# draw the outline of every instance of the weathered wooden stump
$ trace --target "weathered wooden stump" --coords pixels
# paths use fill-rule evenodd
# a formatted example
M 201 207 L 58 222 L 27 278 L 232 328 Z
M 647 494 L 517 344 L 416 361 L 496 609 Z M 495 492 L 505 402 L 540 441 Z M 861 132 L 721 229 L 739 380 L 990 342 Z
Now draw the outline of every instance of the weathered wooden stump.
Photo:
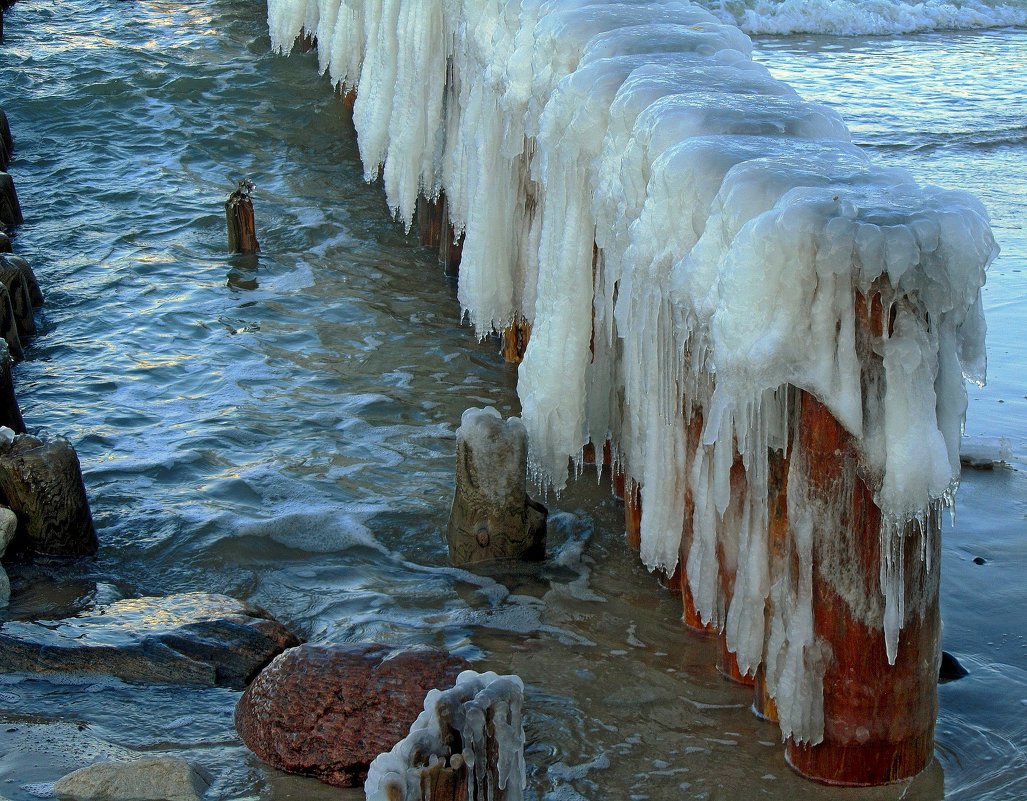
M 7 116 L 3 109 L 0 107 L 0 171 L 5 171 L 10 162 L 14 148 L 13 138 Z M 2 27 L 2 12 L 0 12 L 0 27 Z M 2 39 L 2 30 L 0 30 L 0 39 Z
M 18 516 L 18 540 L 21 547 L 42 554 L 75 556 L 96 554 L 98 542 L 76 452 L 69 441 L 61 437 L 43 439 L 25 434 L 21 434 L 0 443 L 0 501 L 10 507 Z
M 14 389 L 12 373 L 13 359 L 10 354 L 6 341 L 0 338 L 0 425 L 9 428 L 17 434 L 25 433 L 26 429 Z
M 36 329 L 31 288 L 24 272 L 11 265 L 9 259 L 0 258 L 0 282 L 7 289 L 10 299 L 15 322 L 18 333 L 21 337 L 28 337 L 36 334 Z
M 27 285 L 32 308 L 40 308 L 44 303 L 44 297 L 34 273 L 28 261 L 19 256 L 9 254 L 0 256 L 0 269 L 13 269 L 19 271 L 24 277 Z
M 259 252 L 259 245 L 255 232 L 255 222 L 251 194 L 254 188 L 253 182 L 246 179 L 239 181 L 237 189 L 230 195 L 225 204 L 229 249 L 230 253 L 251 254 Z
M 7 225 L 20 225 L 24 220 L 12 177 L 7 172 L 0 172 L 0 223 Z
M 14 310 L 13 302 L 7 287 L 0 282 L 0 338 L 5 340 L 11 357 L 16 361 L 24 359 L 24 353 L 18 329 L 17 317 Z
M 511 418 L 504 422 L 494 407 L 470 409 L 464 412 L 457 434 L 457 463 L 456 486 L 447 534 L 451 561 L 458 565 L 500 559 L 540 560 L 545 556 L 546 508 L 528 498 L 526 490 L 527 434 L 519 418 Z

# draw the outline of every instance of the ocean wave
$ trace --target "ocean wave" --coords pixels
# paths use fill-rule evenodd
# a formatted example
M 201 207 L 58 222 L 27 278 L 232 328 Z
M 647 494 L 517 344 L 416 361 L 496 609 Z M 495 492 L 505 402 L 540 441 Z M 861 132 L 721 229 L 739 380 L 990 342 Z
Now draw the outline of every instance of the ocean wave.
M 989 28 L 1027 26 L 1027 3 L 1022 0 L 926 0 L 919 2 L 904 0 L 707 0 L 702 4 L 727 22 L 738 26 L 751 35 L 819 34 L 845 36 L 903 34 L 939 30 L 976 30 Z

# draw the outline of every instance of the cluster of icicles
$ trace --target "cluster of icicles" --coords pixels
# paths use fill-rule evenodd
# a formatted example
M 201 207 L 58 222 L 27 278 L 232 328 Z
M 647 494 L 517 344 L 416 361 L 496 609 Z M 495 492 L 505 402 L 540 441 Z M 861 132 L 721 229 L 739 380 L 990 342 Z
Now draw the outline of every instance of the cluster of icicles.
M 303 29 L 317 36 L 319 63 L 335 83 L 357 92 L 353 117 L 367 180 L 382 176 L 389 206 L 409 227 L 418 197 L 445 196 L 452 225 L 464 238 L 457 295 L 480 337 L 525 320 L 532 331 L 517 383 L 535 477 L 559 491 L 585 443 L 611 441 L 618 465 L 643 489 L 641 555 L 648 567 L 673 572 L 680 558 L 700 617 L 722 629 L 743 673 L 763 664 L 784 735 L 813 744 L 822 740 L 822 675 L 827 652 L 813 632 L 812 585 L 814 545 L 825 512 L 806 508 L 801 492 L 789 485 L 789 519 L 799 572 L 786 559 L 782 575 L 772 575 L 768 553 L 767 453 L 787 448 L 795 435 L 789 386 L 815 395 L 859 443 L 861 470 L 882 512 L 881 597 L 862 612 L 885 630 L 889 660 L 895 660 L 899 630 L 913 610 L 903 597 L 903 538 L 916 528 L 935 538 L 937 510 L 950 503 L 959 475 L 958 445 L 966 406 L 964 377 L 983 382 L 985 363 L 981 286 L 997 250 L 983 207 L 969 195 L 917 184 L 907 172 L 871 165 L 835 111 L 804 99 L 752 60 L 750 38 L 690 2 L 544 0 L 268 0 L 272 46 L 286 52 Z M 889 326 L 872 344 L 877 367 L 869 372 L 857 349 L 856 293 L 881 295 Z M 719 551 L 734 561 L 734 592 L 724 598 Z M 731 466 L 740 461 L 746 473 L 741 498 L 732 498 Z M 702 435 L 688 438 L 688 424 L 701 413 Z M 686 492 L 695 500 L 692 520 L 683 519 Z
M 379 755 L 371 764 L 364 787 L 367 801 L 423 801 L 424 771 L 448 759 L 451 766 L 465 765 L 467 776 L 467 801 L 486 801 L 493 798 L 521 801 L 526 783 L 524 756 L 525 736 L 522 723 L 523 683 L 518 676 L 468 670 L 460 674 L 454 687 L 446 690 L 431 689 L 426 697 L 424 707 L 407 736 L 386 753 Z

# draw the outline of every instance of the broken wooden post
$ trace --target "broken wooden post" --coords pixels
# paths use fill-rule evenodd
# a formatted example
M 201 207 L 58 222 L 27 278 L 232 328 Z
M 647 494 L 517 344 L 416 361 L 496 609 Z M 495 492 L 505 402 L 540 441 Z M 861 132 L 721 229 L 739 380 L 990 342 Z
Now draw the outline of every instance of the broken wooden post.
M 379 755 L 371 764 L 364 787 L 367 801 L 504 801 L 508 798 L 521 798 L 526 785 L 523 749 L 525 738 L 522 722 L 523 684 L 517 676 L 500 676 L 491 672 L 480 674 L 469 670 L 461 673 L 455 686 L 444 691 L 431 690 L 426 697 L 423 711 L 411 727 L 409 734 L 387 753 Z
M 540 560 L 544 558 L 547 511 L 544 506 L 530 499 L 526 492 L 527 434 L 519 418 L 511 418 L 504 422 L 498 411 L 491 407 L 483 409 L 469 409 L 464 412 L 457 434 L 456 487 L 447 533 L 451 561 L 458 565 L 498 559 Z
M 61 437 L 45 439 L 23 434 L 9 435 L 0 442 L 0 501 L 12 509 L 18 517 L 18 539 L 24 548 L 41 554 L 75 556 L 96 554 L 98 542 L 76 452 L 69 441 Z
M 0 224 L 9 225 L 21 225 L 24 220 L 12 177 L 8 173 L 0 171 Z
M 25 433 L 26 429 L 17 398 L 14 391 L 12 372 L 13 359 L 10 354 L 6 341 L 0 338 L 0 426 L 8 428 L 17 433 Z
M 418 231 L 420 244 L 425 247 L 438 250 L 443 242 L 443 206 L 445 201 L 443 196 L 430 200 L 419 194 L 416 204 L 415 218 Z
M 239 180 L 237 189 L 230 195 L 225 204 L 227 224 L 229 249 L 230 253 L 251 254 L 259 252 L 259 244 L 256 237 L 254 214 L 251 195 L 255 185 L 248 179 Z
M 625 532 L 628 545 L 635 550 L 639 550 L 641 542 L 642 497 L 640 484 L 632 478 L 628 477 L 625 483 L 624 495 L 625 517 Z

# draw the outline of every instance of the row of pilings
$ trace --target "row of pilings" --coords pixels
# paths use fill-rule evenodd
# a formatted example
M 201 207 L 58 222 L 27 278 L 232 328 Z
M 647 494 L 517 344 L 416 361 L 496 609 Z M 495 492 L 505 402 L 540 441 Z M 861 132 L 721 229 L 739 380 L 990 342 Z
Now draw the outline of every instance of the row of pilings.
M 902 557 L 907 568 L 902 577 L 906 599 L 922 611 L 904 625 L 895 664 L 889 664 L 884 629 L 858 616 L 835 578 L 842 573 L 866 598 L 879 591 L 878 574 L 882 559 L 881 514 L 872 490 L 861 476 L 859 443 L 813 394 L 794 388 L 789 392 L 794 438 L 784 450 L 770 450 L 768 475 L 770 560 L 792 563 L 794 577 L 804 560 L 798 550 L 814 546 L 790 536 L 787 509 L 789 477 L 802 483 L 812 509 L 843 510 L 830 535 L 841 545 L 832 553 L 817 553 L 821 567 L 807 577 L 795 576 L 796 593 L 807 578 L 814 614 L 809 623 L 822 646 L 824 738 L 815 744 L 786 740 L 786 762 L 801 775 L 830 785 L 874 786 L 912 778 L 933 760 L 940 648 L 939 570 L 940 556 L 940 516 L 932 513 L 922 525 L 909 524 Z M 753 689 L 752 711 L 758 718 L 776 723 L 780 719 L 776 703 L 768 691 L 765 664 L 749 675 L 740 669 L 722 625 L 703 624 L 682 569 L 692 544 L 693 500 L 688 493 L 681 501 L 685 508 L 681 558 L 673 575 L 658 575 L 661 585 L 681 596 L 683 628 L 688 636 L 719 640 L 718 672 L 727 680 Z M 444 195 L 435 199 L 418 198 L 416 221 L 420 243 L 437 254 L 447 276 L 458 276 L 463 235 L 453 230 Z M 623 472 L 615 456 L 616 442 L 586 445 L 582 461 L 610 470 L 614 494 L 624 505 L 626 542 L 638 550 L 644 507 L 640 482 Z M 873 352 L 873 341 L 885 334 L 884 285 L 856 299 L 860 354 L 873 369 L 881 370 L 881 357 Z M 506 362 L 520 364 L 532 331 L 527 321 L 517 321 L 500 335 L 500 351 Z M 718 550 L 721 598 L 729 605 L 735 582 L 735 556 L 724 551 L 722 538 Z M 738 520 L 746 473 L 739 457 L 731 471 L 732 508 L 723 519 L 727 526 Z M 702 409 L 694 409 L 688 427 L 686 452 L 694 452 L 703 431 Z M 352 109 L 352 92 L 345 102 Z
M 30 263 L 15 253 L 18 229 L 25 221 L 13 178 L 7 171 L 15 157 L 15 142 L 6 113 L 0 108 L 0 557 L 23 558 L 37 553 L 52 556 L 87 556 L 95 554 L 99 546 L 75 448 L 66 438 L 39 432 L 29 433 L 15 391 L 15 363 L 25 358 L 26 348 L 38 331 L 37 314 L 43 305 L 43 294 Z M 6 572 L 0 566 L 0 607 L 8 606 L 11 587 Z

